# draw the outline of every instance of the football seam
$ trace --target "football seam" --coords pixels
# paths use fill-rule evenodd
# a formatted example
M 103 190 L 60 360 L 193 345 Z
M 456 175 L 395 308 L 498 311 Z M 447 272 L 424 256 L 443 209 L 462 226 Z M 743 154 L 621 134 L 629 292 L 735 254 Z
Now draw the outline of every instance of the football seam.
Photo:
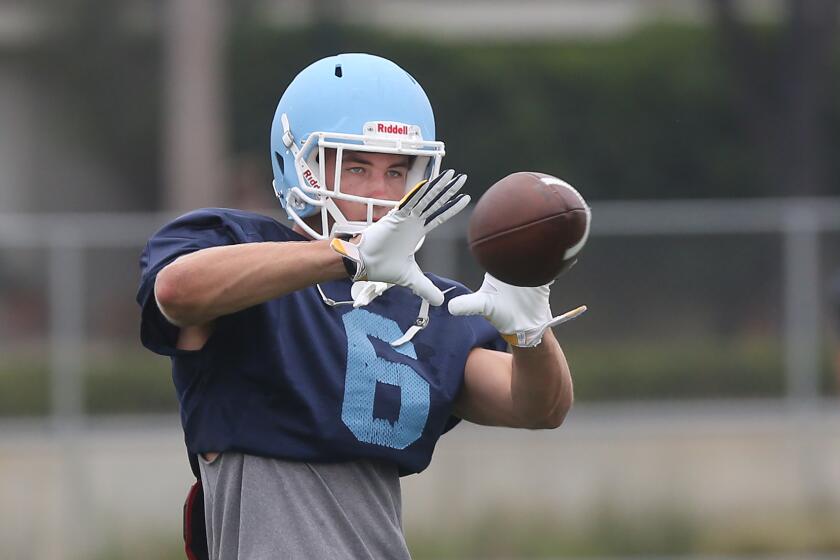
M 585 208 L 578 208 L 574 209 L 570 209 L 560 213 L 518 226 L 513 227 L 472 241 L 470 244 L 474 246 L 507 234 L 528 228 L 565 215 L 577 211 L 585 211 Z

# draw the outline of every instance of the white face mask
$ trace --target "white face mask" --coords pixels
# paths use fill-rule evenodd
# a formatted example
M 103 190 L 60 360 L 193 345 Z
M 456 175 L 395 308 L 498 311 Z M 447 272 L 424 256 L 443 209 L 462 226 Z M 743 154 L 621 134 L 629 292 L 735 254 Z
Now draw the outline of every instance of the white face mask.
M 287 116 L 283 113 L 281 120 L 284 130 L 283 142 L 294 155 L 295 169 L 299 186 L 289 189 L 284 200 L 275 187 L 275 192 L 283 203 L 290 218 L 313 239 L 325 239 L 339 235 L 355 235 L 373 223 L 374 208 L 381 207 L 389 209 L 396 206 L 397 201 L 350 195 L 341 192 L 341 165 L 344 152 L 351 151 L 406 155 L 413 157 L 413 162 L 406 175 L 406 191 L 425 178 L 437 176 L 445 150 L 443 142 L 423 140 L 419 127 L 402 123 L 384 122 L 366 122 L 362 134 L 348 134 L 317 132 L 310 133 L 302 145 L 298 146 L 291 134 Z M 366 204 L 366 219 L 362 221 L 348 221 L 333 200 L 337 199 Z M 308 205 L 319 207 L 321 215 L 321 232 L 317 231 L 304 221 L 299 212 Z M 334 149 L 336 154 L 335 171 L 332 190 L 326 187 L 325 149 Z M 330 217 L 334 223 L 330 229 Z

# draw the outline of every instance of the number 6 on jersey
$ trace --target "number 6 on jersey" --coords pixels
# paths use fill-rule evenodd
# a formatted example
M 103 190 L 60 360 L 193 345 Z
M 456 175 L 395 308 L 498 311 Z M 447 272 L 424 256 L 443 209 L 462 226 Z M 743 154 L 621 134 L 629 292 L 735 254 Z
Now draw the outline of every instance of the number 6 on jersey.
M 348 344 L 344 400 L 342 406 L 342 420 L 359 441 L 402 450 L 420 438 L 427 422 L 430 406 L 430 385 L 410 365 L 390 361 L 378 355 L 369 336 L 386 342 L 400 338 L 403 334 L 396 322 L 362 309 L 355 309 L 342 316 Z M 388 420 L 373 416 L 377 382 L 400 387 L 400 403 L 398 419 L 392 425 Z M 409 342 L 394 349 L 401 354 L 417 360 L 413 344 Z

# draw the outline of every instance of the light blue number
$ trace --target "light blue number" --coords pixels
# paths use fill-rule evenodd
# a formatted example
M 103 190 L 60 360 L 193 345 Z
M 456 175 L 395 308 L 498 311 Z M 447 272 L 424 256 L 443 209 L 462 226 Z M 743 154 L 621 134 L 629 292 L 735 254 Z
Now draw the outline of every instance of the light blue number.
M 428 382 L 408 365 L 389 361 L 377 355 L 369 336 L 387 342 L 395 340 L 403 335 L 396 322 L 361 309 L 355 309 L 342 316 L 347 337 L 348 347 L 344 400 L 342 407 L 342 420 L 359 441 L 397 449 L 404 449 L 420 437 L 427 422 L 430 405 L 430 391 Z M 385 419 L 374 417 L 374 403 L 377 382 L 393 385 L 399 387 L 401 400 L 398 418 L 394 424 Z M 417 359 L 413 344 L 408 342 L 395 349 L 398 353 Z

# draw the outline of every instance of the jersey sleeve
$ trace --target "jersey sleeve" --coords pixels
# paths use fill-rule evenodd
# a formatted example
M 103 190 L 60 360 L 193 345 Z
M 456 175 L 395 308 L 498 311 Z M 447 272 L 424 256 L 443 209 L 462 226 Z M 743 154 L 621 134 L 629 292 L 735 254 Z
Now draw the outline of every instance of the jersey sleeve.
M 500 351 L 507 351 L 508 346 L 495 327 L 486 318 L 478 316 L 466 316 L 457 318 L 460 321 L 465 321 L 467 330 L 469 331 L 468 342 L 470 350 L 477 347 Z M 431 275 L 440 289 L 453 290 L 447 296 L 444 305 L 445 308 L 450 300 L 456 297 L 472 293 L 472 291 L 462 284 L 449 280 L 445 280 L 433 275 Z
M 477 316 L 470 316 L 468 320 L 473 333 L 473 343 L 472 348 L 478 347 L 500 351 L 507 351 L 508 345 L 501 336 L 497 329 L 483 317 Z
M 249 233 L 237 221 L 225 215 L 223 211 L 209 210 L 199 210 L 180 217 L 166 225 L 151 237 L 140 257 L 140 283 L 137 295 L 137 301 L 141 308 L 141 341 L 145 347 L 156 353 L 170 356 L 177 353 L 176 346 L 179 329 L 168 321 L 162 314 L 157 305 L 154 293 L 154 287 L 157 275 L 163 268 L 179 257 L 202 249 L 219 246 L 231 245 L 249 240 Z

